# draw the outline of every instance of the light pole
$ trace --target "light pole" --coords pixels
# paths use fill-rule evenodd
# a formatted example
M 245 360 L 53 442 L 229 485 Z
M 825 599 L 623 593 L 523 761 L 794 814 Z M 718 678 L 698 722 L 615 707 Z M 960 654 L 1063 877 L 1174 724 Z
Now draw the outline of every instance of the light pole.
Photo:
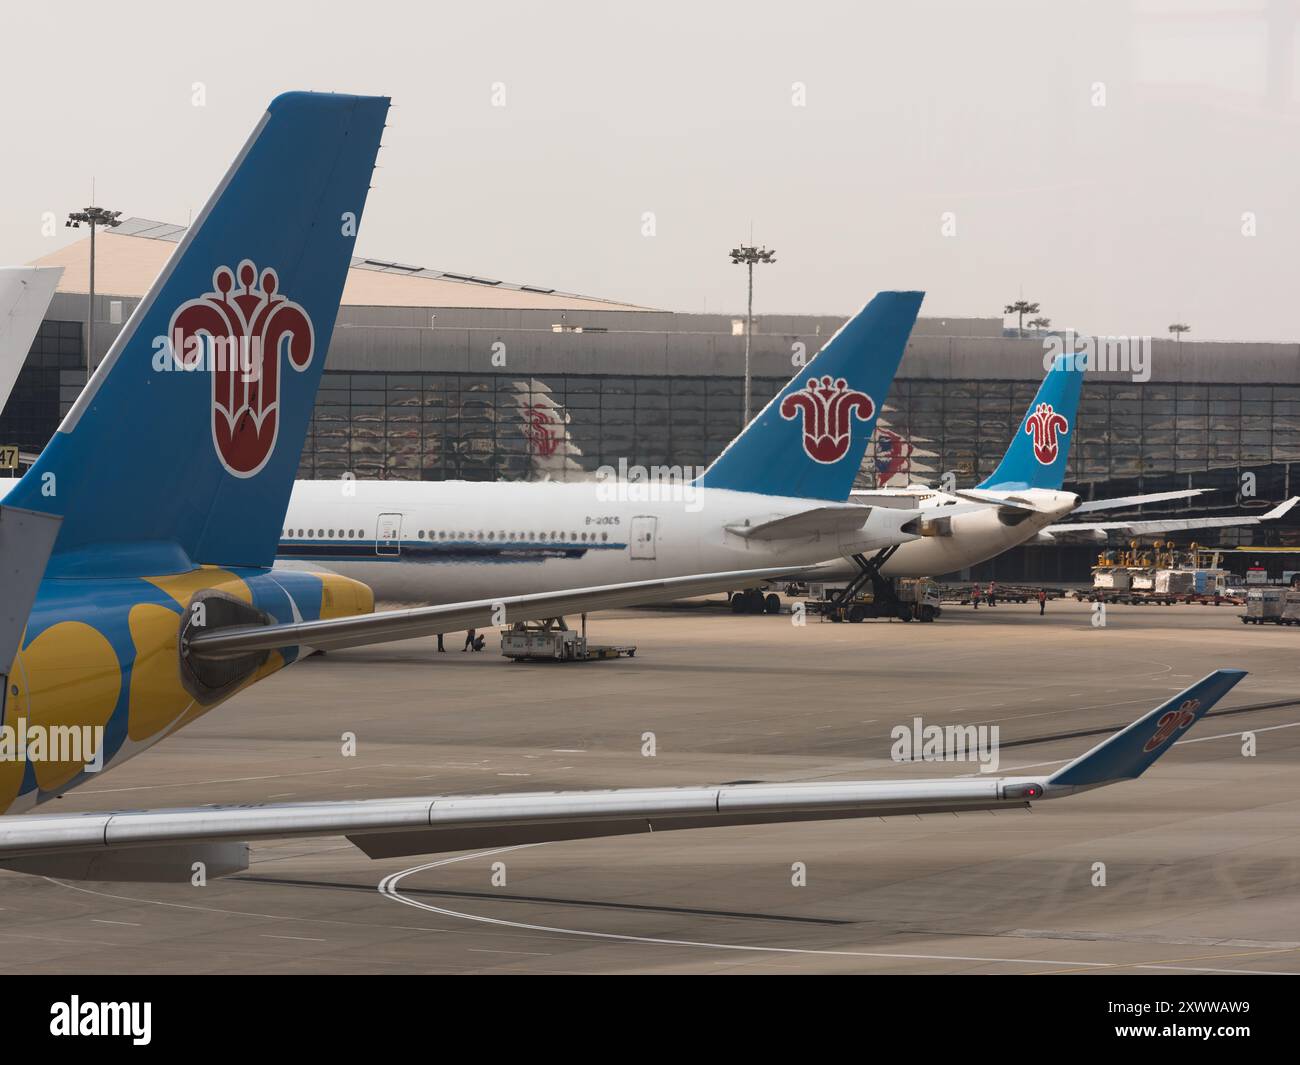
M 743 245 L 730 251 L 732 264 L 745 264 L 748 269 L 748 297 L 745 339 L 744 378 L 744 414 L 742 424 L 742 429 L 749 424 L 751 413 L 751 342 L 753 315 L 753 272 L 755 263 L 775 263 L 775 251 L 760 247 Z
M 90 246 L 87 342 L 87 378 L 88 382 L 93 369 L 94 351 L 94 308 L 95 286 L 95 236 L 97 227 L 101 226 L 111 228 L 120 225 L 120 211 L 111 211 L 95 206 L 88 206 L 83 211 L 70 212 L 64 227 L 71 228 L 80 228 L 82 222 L 90 226 Z

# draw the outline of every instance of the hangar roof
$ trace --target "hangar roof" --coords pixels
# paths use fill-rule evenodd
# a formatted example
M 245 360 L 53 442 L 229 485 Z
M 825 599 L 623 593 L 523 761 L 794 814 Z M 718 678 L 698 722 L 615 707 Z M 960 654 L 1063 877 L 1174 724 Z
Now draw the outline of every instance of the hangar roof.
M 564 309 L 598 311 L 641 311 L 653 309 L 616 301 L 562 292 L 544 286 L 512 283 L 373 258 L 353 257 L 341 303 L 346 306 L 491 308 L 496 309 Z M 125 219 L 117 229 L 99 231 L 96 240 L 96 294 L 143 298 L 187 227 L 134 217 Z M 87 237 L 36 260 L 32 265 L 65 267 L 57 292 L 86 293 L 89 287 Z

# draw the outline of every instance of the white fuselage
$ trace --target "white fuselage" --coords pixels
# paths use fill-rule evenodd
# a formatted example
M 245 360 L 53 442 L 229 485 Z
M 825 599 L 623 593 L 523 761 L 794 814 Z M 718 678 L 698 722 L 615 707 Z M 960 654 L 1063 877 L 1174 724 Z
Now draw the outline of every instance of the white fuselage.
M 603 482 L 553 483 L 343 481 L 297 481 L 288 509 L 276 565 L 324 567 L 366 583 L 382 601 L 437 604 L 644 580 L 789 565 L 810 565 L 916 538 L 901 528 L 917 517 L 917 511 L 872 507 L 860 529 L 777 539 L 747 537 L 728 529 L 751 527 L 828 505 L 824 501 L 786 498 L 716 489 Z
M 1075 493 L 1039 489 L 1025 489 L 1006 493 L 1033 505 L 1038 512 L 1028 514 L 1003 512 L 1003 508 L 990 504 L 940 520 L 944 507 L 970 503 L 959 497 L 933 489 L 908 488 L 896 492 L 901 499 L 913 498 L 931 519 L 924 524 L 922 537 L 903 543 L 880 569 L 886 577 L 932 577 L 955 572 L 994 557 L 1033 538 L 1042 529 L 1059 521 L 1079 504 Z M 852 564 L 833 559 L 815 575 L 818 580 L 851 579 L 858 571 Z

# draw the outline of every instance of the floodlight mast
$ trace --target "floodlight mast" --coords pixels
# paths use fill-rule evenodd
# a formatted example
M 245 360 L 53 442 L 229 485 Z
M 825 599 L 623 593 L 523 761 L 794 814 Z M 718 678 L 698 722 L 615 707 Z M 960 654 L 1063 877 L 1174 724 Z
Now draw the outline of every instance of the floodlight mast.
M 112 228 L 121 224 L 119 211 L 111 211 L 95 206 L 89 206 L 80 211 L 69 213 L 64 227 L 71 228 L 79 228 L 83 223 L 90 226 L 89 290 L 88 301 L 86 359 L 88 381 L 94 367 L 95 272 L 95 236 L 98 227 Z
M 749 424 L 751 417 L 751 340 L 753 321 L 753 272 L 755 263 L 775 263 L 775 250 L 743 244 L 737 248 L 733 248 L 730 253 L 732 264 L 748 266 L 748 293 L 745 338 L 744 373 L 744 395 L 742 429 Z

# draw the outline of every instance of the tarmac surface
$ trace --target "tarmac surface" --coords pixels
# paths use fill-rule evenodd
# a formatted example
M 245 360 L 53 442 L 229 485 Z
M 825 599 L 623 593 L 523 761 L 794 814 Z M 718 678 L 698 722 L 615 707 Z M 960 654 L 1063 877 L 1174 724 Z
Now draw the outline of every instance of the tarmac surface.
M 896 724 L 998 724 L 1002 773 L 1067 761 L 1217 666 L 1244 667 L 1252 674 L 1140 780 L 1020 811 L 713 829 L 372 862 L 340 837 L 254 845 L 248 872 L 204 886 L 82 883 L 0 872 L 0 970 L 16 973 L 205 972 L 468 972 L 1276 973 L 1300 971 L 1300 631 L 1242 625 L 1235 607 L 1109 607 L 1106 627 L 1093 627 L 1089 605 L 1054 602 L 1040 619 L 1037 606 L 949 607 L 938 623 L 792 624 L 791 617 L 737 617 L 703 604 L 592 615 L 592 640 L 638 645 L 635 659 L 569 664 L 510 664 L 495 652 L 463 653 L 456 633 L 440 655 L 428 639 L 315 657 L 253 688 L 134 761 L 42 808 L 50 812 L 226 803 L 705 783 L 952 776 L 976 771 L 971 763 L 895 763 L 889 756 Z M 356 734 L 356 756 L 342 755 L 344 733 Z

